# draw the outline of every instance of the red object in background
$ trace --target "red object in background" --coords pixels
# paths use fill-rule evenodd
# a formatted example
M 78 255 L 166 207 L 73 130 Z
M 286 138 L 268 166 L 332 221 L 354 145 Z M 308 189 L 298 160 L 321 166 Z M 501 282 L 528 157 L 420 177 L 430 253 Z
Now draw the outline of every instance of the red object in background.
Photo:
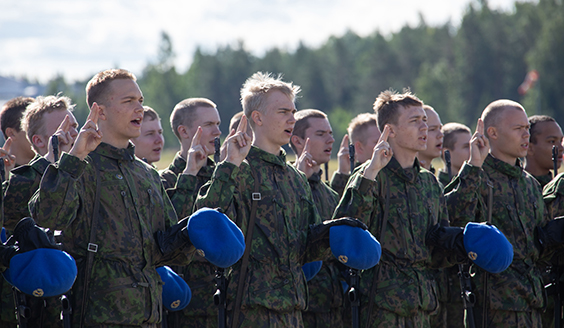
M 528 91 L 531 87 L 532 88 L 539 77 L 538 71 L 536 70 L 532 70 L 527 73 L 527 74 L 522 84 L 518 87 L 518 91 L 520 95 L 525 95 Z

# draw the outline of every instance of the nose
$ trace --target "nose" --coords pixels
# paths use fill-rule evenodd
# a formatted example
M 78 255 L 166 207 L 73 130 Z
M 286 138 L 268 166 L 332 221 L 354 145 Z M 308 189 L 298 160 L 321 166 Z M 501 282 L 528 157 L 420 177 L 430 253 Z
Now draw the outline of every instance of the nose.
M 221 131 L 219 125 L 216 125 L 212 134 L 214 137 L 219 136 L 221 135 Z
M 437 139 L 442 139 L 444 138 L 444 134 L 443 134 L 441 129 L 438 130 Z
M 156 145 L 160 145 L 164 144 L 164 136 L 161 134 L 157 134 L 155 139 L 155 143 Z
M 327 141 L 328 144 L 333 144 L 335 141 L 334 136 L 331 134 L 329 134 L 329 137 Z

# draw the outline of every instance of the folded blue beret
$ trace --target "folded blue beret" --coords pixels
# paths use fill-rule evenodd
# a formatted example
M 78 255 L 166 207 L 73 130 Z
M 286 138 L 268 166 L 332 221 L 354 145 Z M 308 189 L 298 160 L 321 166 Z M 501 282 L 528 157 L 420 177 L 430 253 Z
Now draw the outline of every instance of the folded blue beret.
M 245 244 L 244 237 L 240 229 L 224 214 L 216 210 L 208 208 L 202 208 L 191 215 L 187 224 L 187 228 L 190 240 L 197 250 L 198 254 L 204 257 L 211 263 L 216 266 L 223 268 L 229 267 L 236 263 L 243 255 L 245 248 Z
M 469 258 L 477 265 L 483 269 L 491 273 L 499 273 L 505 270 L 512 263 L 513 257 L 513 248 L 511 244 L 503 234 L 495 226 L 471 222 L 466 225 L 464 232 L 464 246 Z
M 303 271 L 306 279 L 306 281 L 310 281 L 320 270 L 322 266 L 323 262 L 321 261 L 313 261 L 315 262 L 310 262 L 303 265 L 302 268 Z
M 380 244 L 372 234 L 368 231 L 358 227 L 353 227 L 346 225 L 339 225 L 330 227 L 330 245 L 333 255 L 342 263 L 353 269 L 365 270 L 375 266 L 379 261 L 381 254 L 381 248 Z
M 4 273 L 5 279 L 23 293 L 37 297 L 51 297 L 63 294 L 71 288 L 77 276 L 77 269 L 75 261 L 70 255 L 65 252 L 55 249 L 41 248 L 15 255 L 10 261 L 10 266 Z
M 191 290 L 185 281 L 167 266 L 163 266 L 156 269 L 164 283 L 162 295 L 163 299 L 163 305 L 170 311 L 178 311 L 184 309 L 189 303 L 191 299 Z

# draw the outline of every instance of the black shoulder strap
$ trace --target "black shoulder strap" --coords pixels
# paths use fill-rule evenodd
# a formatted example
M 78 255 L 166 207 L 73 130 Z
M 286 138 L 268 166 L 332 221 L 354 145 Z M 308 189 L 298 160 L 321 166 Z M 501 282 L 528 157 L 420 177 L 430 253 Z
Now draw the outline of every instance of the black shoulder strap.
M 255 222 L 258 201 L 261 200 L 261 193 L 259 192 L 260 182 L 253 170 L 249 162 L 245 160 L 249 166 L 251 175 L 253 176 L 254 182 L 254 191 L 252 194 L 252 203 L 250 216 L 245 237 L 245 250 L 243 255 L 239 278 L 238 282 L 237 291 L 231 327 L 236 328 L 238 324 L 241 307 L 244 286 L 248 271 L 248 267 Z
M 84 275 L 84 285 L 83 289 L 80 326 L 84 327 L 84 321 L 85 311 L 87 304 L 88 287 L 93 264 L 94 256 L 98 249 L 98 245 L 94 242 L 96 241 L 97 219 L 99 210 L 100 200 L 101 179 L 99 169 L 99 158 L 97 154 L 90 153 L 90 157 L 92 160 L 91 164 L 93 165 L 96 177 L 96 190 L 91 221 L 91 227 L 88 248 L 87 260 Z
M 385 205 L 383 215 L 381 231 L 380 230 L 379 239 L 380 242 L 383 246 L 385 232 L 387 225 L 389 212 L 390 198 L 390 186 L 387 180 L 386 174 L 382 173 L 380 176 L 382 180 L 380 193 L 382 196 L 385 192 Z M 368 328 L 371 326 L 372 316 L 372 311 L 374 304 L 374 296 L 377 291 L 376 285 L 377 286 L 378 277 L 381 266 L 377 266 L 374 272 L 372 283 L 370 291 L 368 308 L 367 313 L 367 317 L 366 328 Z

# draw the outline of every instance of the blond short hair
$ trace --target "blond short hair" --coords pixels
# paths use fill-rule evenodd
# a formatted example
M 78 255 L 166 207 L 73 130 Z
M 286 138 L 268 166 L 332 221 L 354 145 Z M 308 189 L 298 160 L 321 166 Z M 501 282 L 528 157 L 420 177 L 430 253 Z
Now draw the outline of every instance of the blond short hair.
M 301 90 L 300 86 L 295 85 L 291 82 L 286 82 L 282 81 L 282 74 L 275 77 L 270 73 L 257 72 L 247 79 L 243 85 L 240 93 L 241 95 L 241 102 L 245 115 L 250 118 L 253 111 L 265 112 L 264 104 L 270 90 L 276 90 L 281 92 L 290 97 L 292 101 L 295 101 L 296 96 Z M 250 126 L 254 126 L 253 120 L 249 120 Z
M 217 108 L 216 104 L 212 101 L 206 98 L 187 98 L 178 103 L 174 108 L 171 114 L 170 119 L 172 129 L 178 140 L 182 140 L 180 134 L 178 131 L 178 127 L 182 125 L 192 128 L 192 123 L 194 120 L 196 108 L 211 108 L 215 109 Z
M 98 73 L 89 81 L 86 87 L 86 101 L 89 107 L 93 107 L 92 106 L 94 102 L 101 104 L 106 104 L 107 100 L 108 92 L 110 84 L 113 80 L 122 79 L 128 79 L 136 81 L 136 77 L 130 72 L 124 69 L 110 69 Z
M 359 141 L 364 144 L 364 140 L 366 140 L 366 133 L 367 129 L 371 126 L 377 127 L 377 118 L 376 114 L 370 113 L 362 113 L 353 118 L 349 124 L 347 131 L 351 143 L 356 143 L 354 142 Z
M 525 111 L 524 107 L 520 104 L 514 101 L 506 99 L 501 99 L 492 102 L 485 108 L 482 114 L 481 118 L 484 124 L 484 130 L 487 137 L 488 135 L 487 131 L 489 127 L 497 127 L 500 122 L 501 115 L 505 110 L 510 109 L 519 109 Z

